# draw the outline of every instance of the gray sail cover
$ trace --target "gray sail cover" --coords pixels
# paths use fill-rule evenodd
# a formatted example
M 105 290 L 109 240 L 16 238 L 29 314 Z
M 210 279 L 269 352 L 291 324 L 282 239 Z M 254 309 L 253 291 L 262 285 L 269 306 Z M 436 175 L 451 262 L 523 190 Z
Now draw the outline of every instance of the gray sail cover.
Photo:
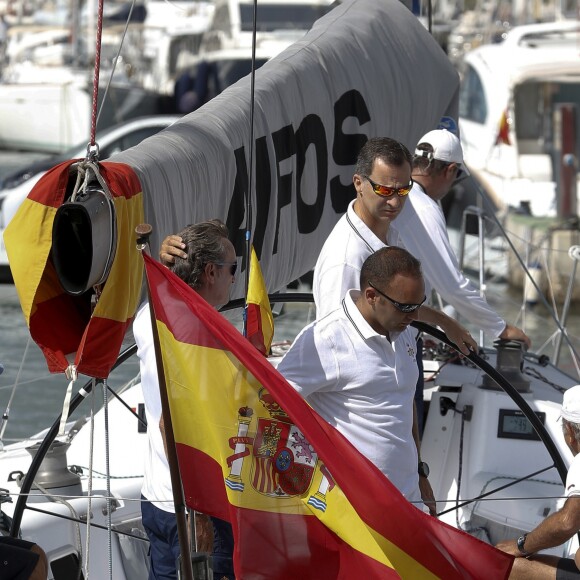
M 131 165 L 142 183 L 146 220 L 153 225 L 152 250 L 155 255 L 163 238 L 191 223 L 218 217 L 227 223 L 239 257 L 245 255 L 246 193 L 251 188 L 251 236 L 270 292 L 283 289 L 285 285 L 312 269 L 325 240 L 355 194 L 352 179 L 357 153 L 369 137 L 386 136 L 399 140 L 413 151 L 420 136 L 437 126 L 444 115 L 457 119 L 458 75 L 440 47 L 415 17 L 399 0 L 347 0 L 318 21 L 306 36 L 260 68 L 255 74 L 254 147 L 250 146 L 251 77 L 244 78 L 210 102 L 157 135 L 111 159 Z M 243 296 L 244 276 L 238 276 L 231 298 Z M 248 170 L 252 154 L 254 169 L 251 182 Z

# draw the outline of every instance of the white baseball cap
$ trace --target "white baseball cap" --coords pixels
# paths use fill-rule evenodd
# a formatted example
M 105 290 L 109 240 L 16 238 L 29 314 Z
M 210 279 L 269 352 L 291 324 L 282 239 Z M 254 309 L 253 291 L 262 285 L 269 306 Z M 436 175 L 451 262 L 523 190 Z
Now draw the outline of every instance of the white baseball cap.
M 417 148 L 415 151 L 415 156 L 421 156 L 442 161 L 448 163 L 456 163 L 465 174 L 469 175 L 469 172 L 463 161 L 463 153 L 460 141 L 456 135 L 445 129 L 437 129 L 429 132 L 422 137 L 418 142 L 418 146 L 425 143 L 429 144 L 434 149 L 432 154 Z
M 570 388 L 565 391 L 562 404 L 561 417 L 566 420 L 573 423 L 580 424 L 580 384 Z

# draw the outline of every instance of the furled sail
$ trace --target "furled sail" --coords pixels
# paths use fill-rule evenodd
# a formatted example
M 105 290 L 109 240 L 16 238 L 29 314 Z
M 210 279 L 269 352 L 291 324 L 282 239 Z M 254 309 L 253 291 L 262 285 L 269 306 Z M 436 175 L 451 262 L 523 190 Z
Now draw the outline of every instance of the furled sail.
M 269 292 L 281 288 L 313 267 L 323 242 L 353 196 L 352 175 L 357 153 L 368 137 L 387 136 L 400 140 L 412 150 L 422 134 L 436 127 L 443 116 L 457 118 L 458 76 L 445 54 L 416 18 L 399 0 L 347 0 L 315 23 L 309 34 L 256 71 L 254 127 L 254 177 L 252 181 L 252 239 L 263 269 Z M 239 255 L 243 255 L 250 152 L 250 77 L 246 77 L 198 110 L 152 138 L 112 159 L 132 166 L 143 186 L 146 220 L 153 225 L 152 247 L 155 254 L 163 238 L 188 224 L 215 217 L 227 221 Z M 239 275 L 231 298 L 243 296 L 243 277 Z

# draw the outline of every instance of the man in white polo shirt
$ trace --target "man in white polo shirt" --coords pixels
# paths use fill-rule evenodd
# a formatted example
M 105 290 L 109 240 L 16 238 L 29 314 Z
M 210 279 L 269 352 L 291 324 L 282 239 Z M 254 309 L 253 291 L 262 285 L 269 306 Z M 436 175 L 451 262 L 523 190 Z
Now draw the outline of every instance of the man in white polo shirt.
M 421 261 L 429 297 L 432 287 L 464 317 L 476 324 L 492 337 L 520 341 L 529 347 L 531 341 L 522 330 L 506 323 L 488 304 L 477 288 L 466 278 L 459 268 L 457 258 L 449 242 L 446 223 L 439 201 L 447 194 L 455 181 L 468 171 L 464 164 L 461 144 L 457 136 L 446 130 L 432 130 L 422 137 L 417 146 L 413 160 L 412 178 L 414 182 L 407 201 L 392 227 L 391 235 L 393 243 L 404 247 Z
M 413 399 L 418 376 L 416 338 L 416 331 L 408 326 L 417 316 L 418 310 L 425 300 L 424 285 L 420 262 L 402 248 L 386 247 L 370 255 L 363 264 L 357 289 L 346 292 L 339 308 L 309 325 L 300 333 L 278 366 L 279 371 L 322 417 L 342 433 L 358 450 L 378 467 L 409 501 L 421 507 L 421 499 L 427 501 L 431 513 L 435 514 L 435 503 L 426 477 L 420 492 L 418 465 L 421 461 L 413 434 Z

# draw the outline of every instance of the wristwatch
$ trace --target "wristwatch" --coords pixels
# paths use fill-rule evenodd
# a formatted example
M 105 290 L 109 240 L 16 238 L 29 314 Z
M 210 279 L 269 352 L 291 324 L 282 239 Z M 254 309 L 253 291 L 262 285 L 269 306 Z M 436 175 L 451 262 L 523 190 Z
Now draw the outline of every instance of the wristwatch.
M 532 553 L 525 550 L 524 545 L 528 534 L 527 533 L 520 536 L 517 540 L 517 547 L 522 556 L 527 557 L 531 556 L 533 554 Z
M 418 471 L 419 475 L 426 478 L 429 476 L 430 470 L 428 465 L 426 462 L 420 461 L 418 464 Z

